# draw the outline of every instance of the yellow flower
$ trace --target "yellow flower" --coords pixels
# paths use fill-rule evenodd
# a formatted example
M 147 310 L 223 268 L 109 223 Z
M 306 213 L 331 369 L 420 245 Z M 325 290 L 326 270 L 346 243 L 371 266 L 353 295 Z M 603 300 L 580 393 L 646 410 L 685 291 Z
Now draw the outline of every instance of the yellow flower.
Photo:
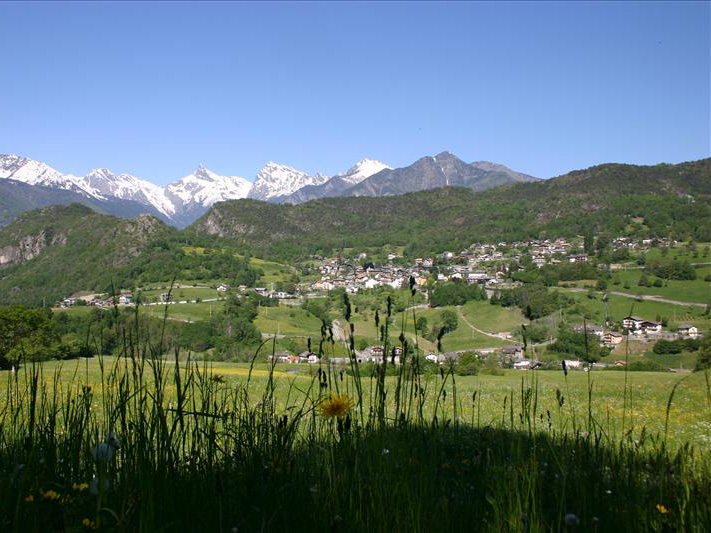
M 88 489 L 88 484 L 86 483 L 73 483 L 72 488 L 77 491 L 82 492 Z
M 92 521 L 88 518 L 84 518 L 82 521 L 83 526 L 89 529 L 95 529 L 95 525 L 93 521 Z
M 656 505 L 656 509 L 662 514 L 666 514 L 670 512 L 669 511 L 662 503 Z
M 322 416 L 327 417 L 335 417 L 342 418 L 349 412 L 353 405 L 353 403 L 347 394 L 340 395 L 332 394 L 330 398 L 323 401 L 319 406 Z
M 26 502 L 30 503 L 34 501 L 34 497 L 33 495 L 29 495 L 25 498 L 25 502 Z
M 40 490 L 40 495 L 45 499 L 49 500 L 54 501 L 60 498 L 60 496 L 57 492 L 53 490 L 45 491 Z

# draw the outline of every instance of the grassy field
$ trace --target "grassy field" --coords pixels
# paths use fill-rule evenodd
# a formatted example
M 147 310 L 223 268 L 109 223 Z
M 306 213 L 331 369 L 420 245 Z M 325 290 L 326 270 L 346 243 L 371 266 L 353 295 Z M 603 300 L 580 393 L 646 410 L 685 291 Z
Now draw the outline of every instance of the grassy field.
M 193 301 L 198 298 L 201 299 L 210 299 L 222 297 L 225 295 L 219 292 L 215 289 L 209 288 L 173 288 L 171 294 L 173 300 L 176 301 L 185 301 L 183 300 Z M 142 291 L 140 292 L 144 302 L 159 302 L 161 294 L 168 292 L 167 290 L 162 288 Z
M 277 307 L 260 307 L 259 314 L 254 324 L 264 333 L 309 337 L 320 338 L 321 322 L 317 317 L 305 310 L 295 306 L 281 306 Z
M 619 280 L 619 284 L 609 283 L 607 289 L 635 294 L 656 295 L 668 299 L 706 304 L 711 302 L 711 282 L 704 281 L 705 276 L 711 275 L 711 267 L 696 267 L 697 280 L 673 280 L 665 281 L 663 287 L 638 287 L 638 282 L 643 274 L 643 270 L 635 270 L 619 271 L 613 274 L 613 280 Z M 656 277 L 647 274 L 648 279 L 652 280 Z M 629 289 L 625 288 L 625 284 L 629 284 Z
M 293 268 L 287 265 L 253 257 L 250 260 L 250 266 L 260 269 L 265 273 L 259 278 L 259 283 L 270 289 L 272 283 L 288 281 L 295 272 Z
M 686 322 L 694 324 L 706 332 L 711 326 L 711 318 L 707 317 L 703 308 L 664 303 L 645 300 L 641 301 L 621 296 L 610 295 L 606 304 L 602 299 L 602 293 L 596 293 L 594 299 L 588 298 L 587 294 L 565 291 L 565 295 L 574 299 L 580 303 L 580 307 L 584 310 L 589 320 L 594 320 L 598 323 L 602 323 L 608 314 L 611 319 L 619 322 L 624 317 L 631 314 L 654 320 L 658 317 L 667 318 L 672 325 Z M 577 312 L 578 318 L 582 318 L 581 314 Z
M 193 322 L 208 319 L 215 314 L 220 312 L 224 306 L 224 302 L 218 301 L 216 302 L 209 302 L 178 304 L 172 304 L 168 305 L 168 317 L 171 319 Z M 157 305 L 153 306 L 145 306 L 142 312 L 146 315 L 159 318 L 162 317 L 165 309 L 165 305 Z
M 3 531 L 165 530 L 324 531 L 570 531 L 574 530 L 629 531 L 705 531 L 711 524 L 711 471 L 708 452 L 711 447 L 711 408 L 704 376 L 610 372 L 505 372 L 500 376 L 455 377 L 447 373 L 397 378 L 378 373 L 358 381 L 336 367 L 324 372 L 310 365 L 280 365 L 273 372 L 263 364 L 175 364 L 161 359 L 106 358 L 55 363 L 0 374 L 0 470 L 0 522 Z
M 541 413 L 550 412 L 552 422 L 561 430 L 571 428 L 574 415 L 580 424 L 587 415 L 588 376 L 591 380 L 594 400 L 591 407 L 594 418 L 612 435 L 619 437 L 622 430 L 624 407 L 627 400 L 626 427 L 654 434 L 663 432 L 667 405 L 672 389 L 678 383 L 672 402 L 668 429 L 670 439 L 676 446 L 688 442 L 700 449 L 711 451 L 711 406 L 706 406 L 706 385 L 703 374 L 686 374 L 651 372 L 594 371 L 589 375 L 581 371 L 570 371 L 566 377 L 562 371 L 528 371 L 504 370 L 502 375 L 456 376 L 457 403 L 461 419 L 477 426 L 494 426 L 504 417 L 508 423 L 508 412 L 503 409 L 506 398 L 520 405 L 522 388 L 536 387 L 538 408 Z M 101 404 L 102 376 L 99 358 L 63 362 L 52 361 L 43 364 L 43 377 L 46 384 L 59 390 L 79 390 L 88 383 L 96 392 L 93 400 L 98 408 Z M 276 408 L 279 413 L 287 413 L 305 400 L 302 391 L 306 391 L 318 366 L 281 364 L 276 366 L 273 373 Z M 208 362 L 197 365 L 206 365 L 209 375 L 220 375 L 227 388 L 246 384 L 250 371 L 250 363 Z M 259 363 L 253 367 L 249 390 L 256 398 L 262 394 L 270 379 L 269 364 Z M 3 371 L 0 375 L 0 408 L 7 397 L 10 373 Z M 424 378 L 424 387 L 432 392 L 443 384 L 438 373 Z M 365 398 L 372 398 L 372 381 L 364 380 Z M 556 390 L 561 391 L 567 399 L 563 409 L 557 403 Z M 351 382 L 346 382 L 342 388 L 352 396 L 356 395 Z M 117 361 L 114 357 L 103 357 L 103 364 L 109 368 Z M 425 405 L 425 415 L 433 416 L 435 402 Z M 452 396 L 444 406 L 445 412 L 452 416 Z M 388 377 L 388 389 L 395 386 L 396 378 Z M 175 394 L 175 387 L 168 387 L 168 394 Z M 628 388 L 628 395 L 625 401 L 625 381 Z M 472 403 L 472 396 L 476 391 L 477 401 Z

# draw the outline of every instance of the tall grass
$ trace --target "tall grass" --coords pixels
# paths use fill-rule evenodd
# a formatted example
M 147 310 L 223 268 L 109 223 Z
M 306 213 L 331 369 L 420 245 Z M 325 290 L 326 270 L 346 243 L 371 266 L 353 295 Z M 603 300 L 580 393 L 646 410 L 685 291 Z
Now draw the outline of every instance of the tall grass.
M 618 437 L 592 416 L 593 381 L 588 382 L 588 416 L 579 421 L 569 392 L 557 391 L 558 423 L 553 423 L 551 411 L 542 412 L 535 371 L 523 375 L 519 389 L 503 397 L 500 420 L 481 427 L 481 393 L 464 399 L 459 393 L 453 366 L 444 366 L 433 376 L 425 376 L 404 335 L 400 334 L 401 365 L 394 367 L 395 352 L 390 340 L 391 301 L 386 302 L 385 319 L 375 316 L 383 350 L 382 360 L 365 374 L 356 359 L 348 298 L 344 300 L 350 358 L 346 368 L 328 364 L 328 355 L 337 341 L 324 323 L 318 349 L 322 361 L 309 380 L 290 381 L 285 409 L 277 406 L 274 357 L 264 387 L 255 394 L 252 368 L 276 347 L 274 339 L 268 339 L 256 350 L 247 379 L 235 385 L 227 382 L 208 365 L 174 349 L 167 357 L 163 338 L 145 338 L 138 313 L 129 325 L 115 325 L 122 341 L 118 358 L 100 359 L 100 385 L 93 389 L 77 363 L 71 385 L 62 385 L 58 370 L 48 375 L 41 365 L 29 364 L 4 376 L 8 383 L 0 412 L 0 531 L 284 531 L 288 530 L 347 531 L 592 531 L 707 531 L 711 526 L 711 465 L 687 444 L 670 451 L 664 435 L 627 431 Z M 347 397 L 340 415 L 330 416 L 326 407 Z M 468 422 L 462 418 L 463 402 L 469 402 L 472 415 Z

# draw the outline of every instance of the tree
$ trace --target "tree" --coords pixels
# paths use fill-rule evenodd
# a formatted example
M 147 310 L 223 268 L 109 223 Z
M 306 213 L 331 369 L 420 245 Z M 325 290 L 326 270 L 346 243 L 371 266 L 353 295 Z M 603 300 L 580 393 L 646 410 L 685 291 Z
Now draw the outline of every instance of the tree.
M 454 368 L 456 375 L 465 376 L 477 375 L 482 364 L 482 362 L 477 353 L 473 352 L 466 352 L 461 354 L 457 363 Z
M 27 309 L 17 306 L 5 308 L 0 308 L 0 368 L 8 368 L 19 365 L 23 360 L 44 360 L 52 357 L 51 345 L 58 343 L 59 339 L 53 327 L 51 320 L 52 312 L 41 309 Z
M 416 322 L 415 327 L 418 332 L 422 333 L 427 331 L 428 323 L 426 317 L 419 317 Z
M 452 332 L 457 329 L 458 323 L 458 318 L 456 313 L 449 310 L 444 310 L 440 316 L 440 319 L 442 323 L 442 327 L 444 328 L 446 333 Z
M 588 229 L 584 236 L 584 250 L 586 254 L 592 254 L 594 251 L 594 238 L 592 230 Z

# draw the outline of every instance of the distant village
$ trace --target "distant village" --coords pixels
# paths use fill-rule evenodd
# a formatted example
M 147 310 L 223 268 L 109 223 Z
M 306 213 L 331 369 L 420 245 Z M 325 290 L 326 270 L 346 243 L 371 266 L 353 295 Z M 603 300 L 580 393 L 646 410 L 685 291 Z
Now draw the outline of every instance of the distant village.
M 278 291 L 264 287 L 231 286 L 224 283 L 212 287 L 224 295 L 202 301 L 222 301 L 233 289 L 241 293 L 253 291 L 265 297 L 293 304 L 306 298 L 324 297 L 326 292 L 340 288 L 351 294 L 379 287 L 397 289 L 409 287 L 411 277 L 417 286 L 453 281 L 482 286 L 490 296 L 497 290 L 519 287 L 523 283 L 511 280 L 510 264 L 519 262 L 526 253 L 539 269 L 549 264 L 589 262 L 589 256 L 581 251 L 581 242 L 563 239 L 504 242 L 493 244 L 476 243 L 458 253 L 446 251 L 437 256 L 417 258 L 409 265 L 400 254 L 388 253 L 387 261 L 371 262 L 365 252 L 349 258 L 322 258 L 317 256 L 319 279 L 297 285 L 295 292 Z M 645 317 L 626 316 L 621 325 L 630 338 L 653 342 L 660 339 L 699 338 L 703 336 L 693 324 L 679 324 L 677 331 L 664 331 L 662 323 Z M 95 295 L 67 298 L 57 304 L 61 307 L 70 307 L 78 304 L 105 307 L 135 305 L 135 293 L 125 291 L 115 296 Z M 482 355 L 496 354 L 505 366 L 523 369 L 534 368 L 540 363 L 525 358 L 523 347 L 517 344 L 508 347 L 475 350 Z M 601 345 L 612 349 L 623 341 L 624 334 L 593 324 L 574 326 L 576 333 L 585 333 L 598 340 Z M 617 237 L 612 242 L 613 249 L 645 250 L 652 246 L 675 246 L 677 241 L 663 240 L 637 240 L 627 237 Z M 300 364 L 319 363 L 318 355 L 306 352 L 300 354 L 280 353 L 268 357 L 281 363 Z M 356 350 L 355 357 L 359 363 L 379 363 L 383 361 L 382 347 L 374 346 L 363 350 Z M 440 365 L 459 359 L 459 352 L 425 354 L 426 360 Z M 158 305 L 188 303 L 175 298 L 174 293 L 166 287 L 156 300 L 143 305 Z M 400 364 L 401 349 L 397 346 L 385 357 L 394 365 Z M 349 358 L 330 358 L 332 364 L 349 364 Z M 570 369 L 581 368 L 581 361 L 565 361 Z M 176 288 L 206 288 L 186 285 Z M 614 270 L 622 266 L 612 264 L 609 269 Z

